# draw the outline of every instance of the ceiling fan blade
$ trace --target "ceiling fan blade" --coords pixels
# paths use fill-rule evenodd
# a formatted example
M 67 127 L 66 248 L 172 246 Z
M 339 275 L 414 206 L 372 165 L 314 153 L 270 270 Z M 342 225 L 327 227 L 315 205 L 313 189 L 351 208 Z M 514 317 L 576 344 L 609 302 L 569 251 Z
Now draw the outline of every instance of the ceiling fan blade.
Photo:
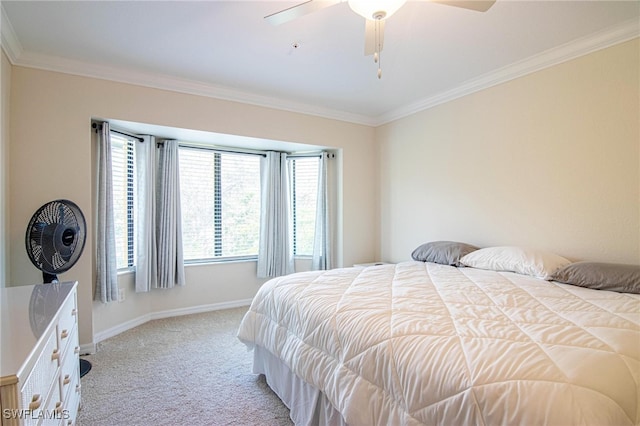
M 372 20 L 367 19 L 365 25 L 365 56 L 372 55 L 376 52 L 376 23 L 380 24 L 379 25 L 378 30 L 379 44 L 379 48 L 378 52 L 382 51 L 384 43 L 384 29 L 385 21 L 383 20 L 378 21 Z
M 316 11 L 342 2 L 342 0 L 310 0 L 280 11 L 266 16 L 263 18 L 273 25 L 279 25 Z
M 436 3 L 453 6 L 476 11 L 483 12 L 487 11 L 495 2 L 495 0 L 430 0 Z

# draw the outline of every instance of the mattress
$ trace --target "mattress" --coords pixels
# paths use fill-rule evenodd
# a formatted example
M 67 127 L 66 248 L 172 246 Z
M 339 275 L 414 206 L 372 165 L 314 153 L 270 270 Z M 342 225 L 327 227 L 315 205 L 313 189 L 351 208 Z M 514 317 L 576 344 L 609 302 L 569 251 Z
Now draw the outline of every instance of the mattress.
M 319 391 L 342 416 L 349 425 L 406 425 L 433 424 L 452 425 L 539 424 L 552 425 L 585 424 L 639 425 L 640 421 L 640 295 L 586 289 L 516 274 L 412 261 L 391 265 L 298 273 L 270 280 L 260 288 L 240 326 L 237 337 L 251 348 L 258 346 L 273 355 L 297 377 Z

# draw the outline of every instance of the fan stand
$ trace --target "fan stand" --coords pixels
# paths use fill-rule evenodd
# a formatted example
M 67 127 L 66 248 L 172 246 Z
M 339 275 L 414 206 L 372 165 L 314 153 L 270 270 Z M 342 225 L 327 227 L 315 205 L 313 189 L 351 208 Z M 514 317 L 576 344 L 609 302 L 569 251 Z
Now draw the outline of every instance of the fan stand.
M 51 283 L 55 283 L 59 281 L 58 280 L 57 275 L 48 273 L 43 271 L 42 273 L 43 275 L 43 283 L 47 284 Z

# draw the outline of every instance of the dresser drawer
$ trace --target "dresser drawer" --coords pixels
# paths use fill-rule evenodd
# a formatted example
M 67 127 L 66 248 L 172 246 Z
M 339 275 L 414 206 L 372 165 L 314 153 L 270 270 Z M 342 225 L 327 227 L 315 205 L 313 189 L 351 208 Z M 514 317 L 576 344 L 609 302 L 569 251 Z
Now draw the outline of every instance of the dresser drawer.
M 67 383 L 62 390 L 63 394 L 62 396 L 64 403 L 65 409 L 62 417 L 63 421 L 62 425 L 71 425 L 75 424 L 77 416 L 80 400 L 80 383 L 79 368 L 77 368 L 73 371 L 72 376 L 67 378 Z M 79 365 L 79 361 L 75 363 Z
M 59 374 L 59 361 L 60 353 L 57 346 L 57 336 L 52 333 L 47 340 L 43 350 L 40 354 L 31 372 L 21 388 L 20 396 L 23 409 L 28 409 L 33 411 L 32 416 L 26 416 L 25 425 L 37 424 L 38 413 L 45 410 L 50 391 L 54 387 L 59 395 L 59 387 L 51 385 L 57 384 L 57 374 Z
M 32 413 L 32 417 L 39 417 L 39 426 L 56 426 L 60 424 L 61 419 L 63 419 L 63 407 L 62 396 L 61 396 L 59 387 L 55 382 L 50 393 L 45 409 L 38 413 L 36 412 Z
M 63 398 L 68 394 L 70 388 L 72 388 L 76 385 L 73 382 L 74 377 L 79 375 L 79 349 L 77 333 L 77 327 L 74 327 L 71 337 L 69 336 L 70 344 L 63 355 L 61 372 L 60 377 L 60 385 Z
M 60 350 L 65 351 L 69 343 L 71 335 L 77 326 L 77 312 L 76 297 L 70 297 L 66 302 L 61 309 L 57 330 L 60 341 Z

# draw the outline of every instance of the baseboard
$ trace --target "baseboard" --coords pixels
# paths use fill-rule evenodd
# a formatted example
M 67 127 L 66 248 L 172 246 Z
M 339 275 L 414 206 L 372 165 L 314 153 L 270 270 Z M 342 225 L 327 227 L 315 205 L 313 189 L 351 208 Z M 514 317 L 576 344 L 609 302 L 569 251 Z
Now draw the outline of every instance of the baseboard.
M 81 344 L 80 347 L 80 355 L 84 355 L 91 354 L 96 352 L 96 344 L 94 343 L 90 343 L 88 344 Z
M 123 332 L 141 325 L 151 320 L 151 314 L 147 314 L 140 317 L 127 321 L 116 326 L 110 328 L 98 333 L 94 334 L 94 344 L 96 344 L 111 337 L 113 337 Z
M 175 309 L 150 313 L 150 320 L 160 319 L 184 315 L 194 314 L 226 309 L 230 309 L 239 307 L 248 306 L 251 304 L 252 299 L 246 299 L 242 300 L 239 300 L 227 302 L 223 302 L 207 305 L 201 305 L 192 307 Z
M 123 332 L 141 325 L 149 321 L 160 319 L 201 313 L 247 306 L 251 304 L 252 299 L 240 300 L 204 305 L 162 311 L 150 313 L 123 323 L 116 326 L 100 332 L 94 335 L 94 343 L 81 345 L 81 353 L 95 353 L 96 349 L 96 344 L 102 341 L 115 336 Z

